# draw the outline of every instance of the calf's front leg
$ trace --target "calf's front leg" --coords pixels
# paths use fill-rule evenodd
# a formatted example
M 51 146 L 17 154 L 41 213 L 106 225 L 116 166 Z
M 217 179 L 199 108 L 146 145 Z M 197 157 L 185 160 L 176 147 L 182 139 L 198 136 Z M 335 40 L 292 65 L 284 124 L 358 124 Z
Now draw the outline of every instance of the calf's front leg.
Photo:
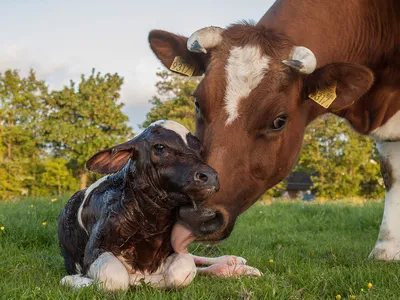
M 193 280 L 196 275 L 196 267 L 192 257 L 186 254 L 182 254 L 174 253 L 168 257 L 164 265 L 159 268 L 159 270 L 152 274 L 148 275 L 144 275 L 140 273 L 130 274 L 130 285 L 140 285 L 144 283 L 156 288 L 165 289 L 178 288 L 186 286 L 190 284 Z
M 193 258 L 196 265 L 209 265 L 209 267 L 203 267 L 197 268 L 198 274 L 213 275 L 221 277 L 226 277 L 247 276 L 258 277 L 263 274 L 257 269 L 253 267 L 247 266 L 247 262 L 244 258 L 230 255 L 226 255 L 214 258 L 197 256 L 191 254 L 192 259 Z

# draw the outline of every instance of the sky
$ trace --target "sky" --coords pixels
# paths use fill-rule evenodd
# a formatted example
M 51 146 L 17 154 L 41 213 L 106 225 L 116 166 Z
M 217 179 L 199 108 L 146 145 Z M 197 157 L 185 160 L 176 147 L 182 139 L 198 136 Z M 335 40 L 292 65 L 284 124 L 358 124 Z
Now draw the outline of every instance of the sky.
M 35 70 L 38 78 L 46 81 L 52 89 L 60 89 L 71 80 L 79 81 L 80 74 L 89 74 L 93 68 L 102 73 L 116 73 L 125 78 L 121 93 L 121 100 L 125 105 L 123 111 L 128 115 L 130 125 L 138 132 L 138 124 L 142 123 L 151 106 L 148 101 L 155 94 L 156 72 L 163 67 L 149 48 L 147 37 L 150 30 L 161 29 L 188 36 L 196 30 L 211 25 L 225 27 L 232 23 L 243 20 L 259 20 L 272 4 L 273 0 L 236 1 L 214 0 L 193 1 L 171 0 L 167 1 L 155 0 L 140 1 L 136 0 L 117 0 L 111 1 L 95 0 L 1 0 L 0 5 L 0 73 L 9 68 L 18 69 L 22 75 L 26 75 L 31 67 Z

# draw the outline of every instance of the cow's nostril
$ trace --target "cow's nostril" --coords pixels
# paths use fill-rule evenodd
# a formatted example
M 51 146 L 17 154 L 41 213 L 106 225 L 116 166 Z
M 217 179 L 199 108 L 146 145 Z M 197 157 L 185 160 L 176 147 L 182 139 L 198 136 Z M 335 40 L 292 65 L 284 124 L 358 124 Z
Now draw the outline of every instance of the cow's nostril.
M 208 177 L 205 173 L 201 172 L 196 172 L 194 176 L 194 178 L 195 182 L 204 183 L 206 183 L 208 181 Z

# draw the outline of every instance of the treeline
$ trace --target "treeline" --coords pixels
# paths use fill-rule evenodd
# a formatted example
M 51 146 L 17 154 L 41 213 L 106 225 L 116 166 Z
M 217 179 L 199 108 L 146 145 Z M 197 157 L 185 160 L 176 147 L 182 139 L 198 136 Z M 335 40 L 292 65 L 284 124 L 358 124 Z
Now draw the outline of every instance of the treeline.
M 116 74 L 107 74 L 103 75 L 93 70 L 89 77 L 82 75 L 78 83 L 70 81 L 69 85 L 60 90 L 50 90 L 45 82 L 36 78 L 35 72 L 31 70 L 28 76 L 24 78 L 15 70 L 8 70 L 0 74 L 0 200 L 10 199 L 14 197 L 23 196 L 59 195 L 82 188 L 95 179 L 95 175 L 88 173 L 84 166 L 85 161 L 98 150 L 133 137 L 132 129 L 128 125 L 128 117 L 121 112 L 122 105 L 119 101 L 119 94 L 123 79 Z
M 331 199 L 351 197 L 382 198 L 384 194 L 383 181 L 380 174 L 378 154 L 372 140 L 355 132 L 342 120 L 332 115 L 327 115 L 313 122 L 307 129 L 301 154 L 297 165 L 294 170 L 307 172 L 311 177 L 313 184 L 312 189 L 317 196 Z M 158 73 L 157 94 L 151 101 L 153 107 L 147 115 L 147 120 L 141 125 L 145 127 L 153 121 L 163 118 L 172 119 L 182 123 L 190 129 L 194 130 L 194 103 L 191 95 L 198 82 L 194 79 L 189 79 L 164 71 Z M 268 192 L 269 195 L 280 196 L 286 188 L 284 181 Z

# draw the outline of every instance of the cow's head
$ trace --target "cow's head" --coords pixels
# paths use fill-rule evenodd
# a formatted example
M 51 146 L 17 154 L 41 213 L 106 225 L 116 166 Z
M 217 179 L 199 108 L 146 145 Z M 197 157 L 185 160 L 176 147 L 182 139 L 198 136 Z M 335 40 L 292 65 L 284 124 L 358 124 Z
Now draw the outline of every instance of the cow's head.
M 237 24 L 224 29 L 212 27 L 201 29 L 188 38 L 157 30 L 150 32 L 149 39 L 151 48 L 164 65 L 169 69 L 176 56 L 182 57 L 186 62 L 195 68 L 194 75 L 204 75 L 194 94 L 197 113 L 196 122 L 196 134 L 204 144 L 206 160 L 219 174 L 221 190 L 206 202 L 209 217 L 207 221 L 197 222 L 196 212 L 189 209 L 181 208 L 181 219 L 201 241 L 221 240 L 229 235 L 238 215 L 251 206 L 264 192 L 284 179 L 296 163 L 302 143 L 305 127 L 314 119 L 321 114 L 349 108 L 356 101 L 366 93 L 373 83 L 373 75 L 369 69 L 359 65 L 344 63 L 335 63 L 318 68 L 316 56 L 311 50 L 296 44 L 285 36 L 259 25 Z M 337 97 L 327 110 L 310 99 L 308 95 L 332 86 L 336 86 Z

